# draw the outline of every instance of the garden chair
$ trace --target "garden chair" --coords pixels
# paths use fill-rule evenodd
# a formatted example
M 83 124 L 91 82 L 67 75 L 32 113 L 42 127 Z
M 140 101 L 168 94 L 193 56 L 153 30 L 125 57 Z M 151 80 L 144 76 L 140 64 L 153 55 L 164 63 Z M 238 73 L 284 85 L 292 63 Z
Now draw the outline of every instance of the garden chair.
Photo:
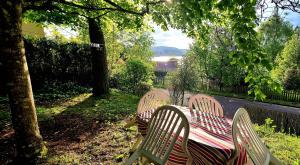
M 194 114 L 195 111 L 197 113 L 198 111 L 212 114 L 213 115 L 220 117 L 224 117 L 223 110 L 222 106 L 221 105 L 217 100 L 210 96 L 202 94 L 196 94 L 198 95 L 191 96 L 189 100 L 189 108 L 192 116 L 198 115 L 199 114 Z
M 140 99 L 137 110 L 137 115 L 140 115 L 148 111 L 153 111 L 160 106 L 167 104 L 170 100 L 170 98 L 168 92 L 164 92 L 163 90 L 159 89 L 155 89 L 148 92 Z M 139 135 L 136 142 L 132 148 L 131 147 L 131 152 L 135 151 L 143 139 L 144 138 L 140 135 Z M 125 126 L 125 128 L 131 127 L 132 126 L 136 124 L 136 118 L 133 120 L 129 120 Z M 144 130 L 140 130 L 138 131 L 142 134 L 145 134 L 147 130 L 146 129 Z M 152 112 L 147 114 L 150 118 L 150 116 Z
M 164 90 L 157 89 L 155 89 L 148 92 L 140 99 L 137 110 L 137 115 L 139 115 L 147 111 L 150 111 L 155 109 L 160 106 L 167 104 L 169 102 L 170 98 L 168 93 L 163 91 Z M 126 127 L 130 127 L 134 125 L 135 125 L 136 121 L 134 120 L 129 120 L 125 126 Z
M 265 165 L 272 164 L 279 165 L 281 164 L 276 158 L 272 156 L 267 148 L 256 133 L 254 129 L 251 121 L 249 116 L 247 112 L 244 108 L 239 108 L 237 112 L 235 114 L 233 121 L 232 130 L 234 145 L 235 145 L 236 155 L 239 153 L 241 148 L 246 150 L 247 154 L 250 157 L 254 165 Z
M 182 140 L 181 147 L 188 157 L 188 163 L 186 164 L 191 164 L 191 157 L 187 149 L 187 140 L 189 133 L 189 124 L 187 119 L 185 115 L 177 108 L 173 106 L 167 105 L 160 107 L 155 111 L 150 120 L 147 131 L 147 134 L 140 146 L 126 162 L 125 165 L 129 165 L 142 156 L 147 158 L 151 163 L 157 164 L 164 165 L 168 159 L 171 152 L 179 135 L 183 138 Z
M 137 110 L 137 113 L 138 115 L 142 113 L 150 110 L 155 109 L 158 107 L 168 103 L 170 99 L 169 95 L 168 93 L 163 91 L 164 90 L 156 89 L 155 89 L 148 92 L 143 96 L 139 102 Z

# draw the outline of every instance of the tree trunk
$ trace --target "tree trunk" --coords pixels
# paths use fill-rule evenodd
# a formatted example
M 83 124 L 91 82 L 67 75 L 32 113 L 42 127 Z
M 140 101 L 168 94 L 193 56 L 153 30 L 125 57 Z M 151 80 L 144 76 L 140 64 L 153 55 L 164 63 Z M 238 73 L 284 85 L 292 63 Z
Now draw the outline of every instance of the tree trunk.
M 184 97 L 185 93 L 184 90 L 180 93 L 182 93 L 181 96 L 182 94 L 181 99 L 181 106 L 183 106 L 184 102 Z
M 1 81 L 5 79 L 5 82 L 9 98 L 13 127 L 15 131 L 15 139 L 17 152 L 16 163 L 19 164 L 34 164 L 43 147 L 42 138 L 40 134 L 37 120 L 36 111 L 33 96 L 31 85 L 30 77 L 26 60 L 21 28 L 22 22 L 22 0 L 0 0 L 0 57 L 4 70 L 3 75 L 1 75 Z
M 100 25 L 99 21 L 91 18 L 88 19 L 89 29 L 89 33 L 91 45 L 92 63 L 93 84 L 93 95 L 96 96 L 103 96 L 109 94 L 109 87 L 108 70 L 107 57 L 105 43 L 103 32 L 100 26 Z

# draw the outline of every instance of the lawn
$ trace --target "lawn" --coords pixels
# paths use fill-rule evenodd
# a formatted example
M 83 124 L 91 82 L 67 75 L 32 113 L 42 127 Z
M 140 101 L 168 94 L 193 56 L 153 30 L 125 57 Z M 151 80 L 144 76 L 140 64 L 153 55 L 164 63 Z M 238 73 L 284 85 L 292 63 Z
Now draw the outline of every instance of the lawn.
M 44 101 L 38 101 L 37 111 L 41 133 L 46 143 L 48 150 L 48 155 L 41 159 L 41 164 L 119 164 L 128 157 L 129 150 L 136 139 L 137 131 L 136 126 L 129 129 L 124 128 L 124 119 L 135 115 L 139 97 L 129 94 L 125 94 L 113 89 L 111 95 L 103 99 L 93 97 L 90 93 L 77 94 L 76 96 L 64 97 L 64 99 L 59 99 Z M 256 126 L 257 130 L 274 155 L 278 158 L 285 164 L 297 164 L 297 157 L 299 165 L 300 157 L 300 139 L 295 136 L 278 133 L 274 133 L 270 123 L 262 126 Z M 3 103 L 3 98 L 0 107 L 0 164 L 6 164 L 11 160 L 13 151 L 12 148 L 13 139 L 12 138 L 13 132 L 10 125 L 8 108 Z
M 40 130 L 48 149 L 48 156 L 40 160 L 40 164 L 117 164 L 121 162 L 123 157 L 127 156 L 132 144 L 135 140 L 137 132 L 135 127 L 128 129 L 124 129 L 124 119 L 131 116 L 135 113 L 139 98 L 133 95 L 121 93 L 112 89 L 111 96 L 104 99 L 96 98 L 89 93 L 84 93 L 68 99 L 64 98 L 64 102 L 60 101 L 49 104 L 49 100 L 37 106 L 37 113 L 39 121 Z M 12 146 L 13 140 L 10 136 L 14 133 L 10 127 L 8 108 L 2 104 L 0 113 L 1 125 L 5 125 L 0 132 L 0 164 L 6 164 L 11 160 L 13 151 Z

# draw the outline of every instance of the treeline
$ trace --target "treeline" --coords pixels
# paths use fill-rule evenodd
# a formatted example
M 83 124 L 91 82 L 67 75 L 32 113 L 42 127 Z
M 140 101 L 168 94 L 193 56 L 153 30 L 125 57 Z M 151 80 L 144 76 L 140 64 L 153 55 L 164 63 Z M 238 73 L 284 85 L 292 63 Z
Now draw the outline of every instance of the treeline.
M 300 31 L 298 27 L 294 28 L 290 23 L 281 18 L 278 14 L 274 13 L 269 19 L 261 23 L 257 30 L 257 40 L 259 40 L 262 59 L 261 63 L 263 63 L 266 67 L 258 65 L 258 61 L 251 62 L 251 60 L 243 57 L 243 52 L 237 48 L 237 44 L 244 44 L 242 40 L 238 41 L 234 40 L 235 37 L 227 27 L 219 25 L 213 25 L 209 34 L 207 40 L 198 40 L 192 45 L 190 50 L 187 54 L 177 72 L 169 74 L 168 77 L 171 86 L 175 86 L 182 91 L 187 90 L 193 91 L 208 90 L 223 92 L 236 93 L 236 89 L 245 89 L 242 91 L 238 91 L 238 94 L 255 94 L 260 93 L 263 98 L 275 99 L 275 95 L 280 95 L 286 101 L 294 101 L 299 99 L 292 99 L 294 95 L 298 98 L 298 92 L 291 92 L 300 90 Z M 258 90 L 255 86 L 250 86 L 254 83 L 262 87 Z M 248 69 L 256 71 L 249 76 Z M 259 77 L 262 81 L 257 82 L 253 77 Z M 277 82 L 278 86 L 271 83 L 271 80 Z M 263 90 L 265 89 L 273 89 L 271 90 Z M 245 44 L 244 46 L 250 46 Z

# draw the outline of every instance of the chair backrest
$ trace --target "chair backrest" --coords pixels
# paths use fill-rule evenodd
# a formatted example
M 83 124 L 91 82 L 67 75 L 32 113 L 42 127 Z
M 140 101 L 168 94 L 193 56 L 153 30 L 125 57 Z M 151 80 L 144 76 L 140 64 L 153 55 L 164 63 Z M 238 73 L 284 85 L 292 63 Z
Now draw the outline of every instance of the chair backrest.
M 153 162 L 159 164 L 165 164 L 169 157 L 170 153 L 174 147 L 175 143 L 179 136 L 182 137 L 182 148 L 189 158 L 191 157 L 187 149 L 187 140 L 189 133 L 189 124 L 187 119 L 185 115 L 177 108 L 169 105 L 164 105 L 166 106 L 159 107 L 154 113 L 149 123 L 148 128 L 147 134 L 141 146 L 141 153 L 151 160 Z
M 137 114 L 140 114 L 144 112 L 149 111 L 153 109 L 155 109 L 160 106 L 164 105 L 168 103 L 170 99 L 168 92 L 166 92 L 162 90 L 158 89 L 155 89 L 148 92 L 143 96 L 139 102 L 137 112 Z
M 240 147 L 241 147 L 246 150 L 246 151 L 248 155 L 252 160 L 255 165 L 262 165 L 269 164 L 271 157 L 270 153 L 267 148 L 256 133 L 254 129 L 251 121 L 249 116 L 247 112 L 244 108 L 239 108 L 237 112 L 235 114 L 233 121 L 232 129 L 233 139 L 236 151 L 238 154 L 240 151 Z
M 199 111 L 209 113 L 215 115 L 215 116 L 224 117 L 224 114 L 223 109 L 221 105 L 217 100 L 210 96 L 202 94 L 196 94 L 198 95 L 191 96 L 189 100 L 189 108 L 191 112 L 192 116 L 199 115 L 193 113 Z

